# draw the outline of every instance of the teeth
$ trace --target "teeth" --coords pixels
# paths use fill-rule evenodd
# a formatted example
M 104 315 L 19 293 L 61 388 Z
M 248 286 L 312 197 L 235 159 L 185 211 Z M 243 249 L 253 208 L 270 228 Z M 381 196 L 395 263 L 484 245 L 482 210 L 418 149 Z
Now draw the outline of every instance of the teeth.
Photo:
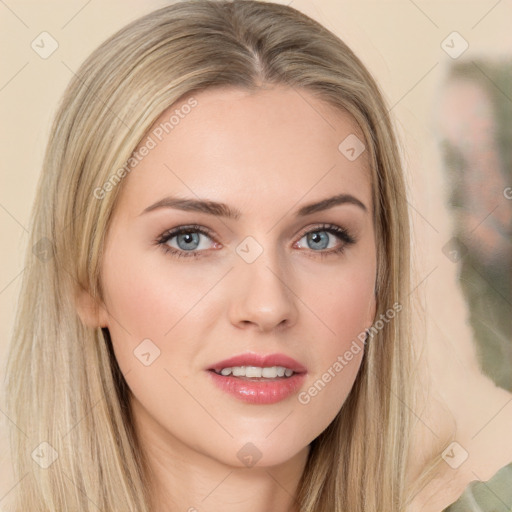
M 293 370 L 279 366 L 267 367 L 243 366 L 237 366 L 239 367 L 223 368 L 220 372 L 216 370 L 216 373 L 226 376 L 232 375 L 236 377 L 259 378 L 266 378 L 289 377 L 294 374 Z
M 258 367 L 249 366 L 245 368 L 245 376 L 249 378 L 260 378 L 262 375 L 262 368 Z
M 261 376 L 267 378 L 275 378 L 278 376 L 278 372 L 277 367 L 266 367 L 261 369 Z

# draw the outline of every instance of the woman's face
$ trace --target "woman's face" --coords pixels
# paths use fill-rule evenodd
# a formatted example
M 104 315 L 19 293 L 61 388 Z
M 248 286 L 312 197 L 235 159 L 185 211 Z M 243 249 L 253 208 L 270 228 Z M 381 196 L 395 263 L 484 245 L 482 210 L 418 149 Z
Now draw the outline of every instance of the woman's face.
M 131 390 L 134 417 L 144 443 L 170 453 L 208 457 L 233 466 L 275 466 L 307 452 L 308 444 L 332 422 L 350 392 L 363 356 L 362 332 L 372 324 L 375 312 L 376 249 L 372 219 L 371 186 L 365 151 L 360 154 L 362 137 L 350 117 L 332 109 L 305 91 L 276 86 L 253 93 L 232 88 L 207 90 L 175 105 L 163 114 L 138 147 L 135 165 L 119 186 L 123 186 L 107 237 L 102 266 L 102 285 L 106 296 L 99 323 L 109 328 L 117 360 Z M 169 232 L 187 227 L 188 233 Z

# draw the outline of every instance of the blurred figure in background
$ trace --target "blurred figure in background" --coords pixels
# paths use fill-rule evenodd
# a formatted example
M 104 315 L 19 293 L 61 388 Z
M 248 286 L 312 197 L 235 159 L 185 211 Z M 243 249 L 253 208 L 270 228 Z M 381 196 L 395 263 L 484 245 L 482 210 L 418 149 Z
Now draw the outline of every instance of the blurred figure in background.
M 441 96 L 439 116 L 444 163 L 449 182 L 449 203 L 454 212 L 454 236 L 444 247 L 445 254 L 459 265 L 459 282 L 469 306 L 469 321 L 474 334 L 478 357 L 483 372 L 502 388 L 512 391 L 512 140 L 512 68 L 509 61 L 493 63 L 479 61 L 455 63 L 451 69 Z

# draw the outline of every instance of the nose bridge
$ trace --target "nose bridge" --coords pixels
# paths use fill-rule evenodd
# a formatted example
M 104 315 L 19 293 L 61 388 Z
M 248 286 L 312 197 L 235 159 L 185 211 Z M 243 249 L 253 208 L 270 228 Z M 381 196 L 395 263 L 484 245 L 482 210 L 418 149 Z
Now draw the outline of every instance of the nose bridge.
M 248 237 L 236 248 L 237 256 L 234 272 L 234 290 L 230 316 L 232 323 L 241 326 L 249 323 L 257 325 L 260 330 L 269 330 L 285 324 L 290 325 L 295 323 L 297 314 L 296 303 L 288 265 L 276 245 L 270 243 L 271 235 L 262 244 L 252 237 Z

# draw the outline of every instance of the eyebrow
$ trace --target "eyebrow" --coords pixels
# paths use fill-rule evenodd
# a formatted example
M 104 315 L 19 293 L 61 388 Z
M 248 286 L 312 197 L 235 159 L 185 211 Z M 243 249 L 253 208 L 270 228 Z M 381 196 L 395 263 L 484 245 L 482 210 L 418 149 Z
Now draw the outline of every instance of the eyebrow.
M 223 203 L 207 200 L 199 200 L 168 196 L 145 208 L 140 215 L 162 208 L 172 208 L 187 211 L 199 212 L 231 219 L 238 220 L 242 215 L 240 210 L 231 207 Z M 369 211 L 364 203 L 351 194 L 339 194 L 301 207 L 297 212 L 297 216 L 302 217 L 340 205 L 349 204 L 357 206 L 365 212 Z

